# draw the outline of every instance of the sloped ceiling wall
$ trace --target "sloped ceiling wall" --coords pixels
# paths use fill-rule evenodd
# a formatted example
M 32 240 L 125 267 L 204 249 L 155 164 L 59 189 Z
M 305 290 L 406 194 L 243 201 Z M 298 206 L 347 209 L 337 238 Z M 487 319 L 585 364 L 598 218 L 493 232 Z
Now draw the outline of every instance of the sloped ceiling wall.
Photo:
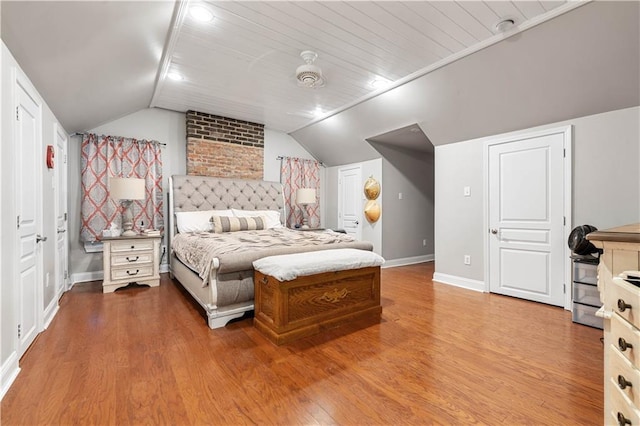
M 329 118 L 296 131 L 291 135 L 316 158 L 331 166 L 379 158 L 379 154 L 364 140 L 416 122 L 435 146 L 446 144 L 633 106 L 640 105 L 640 2 L 592 2 L 455 62 Z

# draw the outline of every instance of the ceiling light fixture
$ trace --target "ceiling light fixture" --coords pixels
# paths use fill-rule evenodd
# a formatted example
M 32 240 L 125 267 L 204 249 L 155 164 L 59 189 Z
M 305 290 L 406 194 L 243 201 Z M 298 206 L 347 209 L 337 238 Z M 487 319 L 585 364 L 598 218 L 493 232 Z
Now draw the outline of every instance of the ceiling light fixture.
M 369 82 L 369 85 L 374 89 L 380 89 L 384 87 L 385 87 L 391 83 L 391 81 L 381 77 L 377 77 L 375 78 Z
M 214 15 L 210 10 L 203 6 L 196 5 L 189 8 L 189 13 L 192 18 L 200 22 L 209 22 L 213 20 Z
M 512 28 L 515 24 L 515 20 L 510 18 L 500 20 L 498 23 L 496 23 L 494 27 L 495 31 L 497 34 L 506 32 Z
M 168 78 L 175 81 L 180 81 L 184 80 L 184 77 L 180 74 L 176 72 L 169 72 L 167 75 Z
M 326 81 L 322 74 L 322 70 L 317 66 L 312 63 L 317 59 L 318 55 L 312 51 L 303 51 L 300 55 L 305 62 L 305 64 L 300 66 L 296 69 L 296 77 L 299 86 L 309 88 L 317 88 L 325 86 Z

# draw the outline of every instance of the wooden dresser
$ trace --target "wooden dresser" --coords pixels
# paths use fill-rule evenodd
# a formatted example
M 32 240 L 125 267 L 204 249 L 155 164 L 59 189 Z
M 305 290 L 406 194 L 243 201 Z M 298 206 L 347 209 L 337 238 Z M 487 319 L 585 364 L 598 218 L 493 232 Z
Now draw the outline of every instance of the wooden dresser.
M 624 271 L 638 271 L 640 267 L 640 223 L 591 233 L 587 238 L 597 247 L 604 250 L 598 268 L 598 287 L 603 305 L 598 314 L 604 317 L 604 424 L 640 425 L 640 288 L 619 277 Z

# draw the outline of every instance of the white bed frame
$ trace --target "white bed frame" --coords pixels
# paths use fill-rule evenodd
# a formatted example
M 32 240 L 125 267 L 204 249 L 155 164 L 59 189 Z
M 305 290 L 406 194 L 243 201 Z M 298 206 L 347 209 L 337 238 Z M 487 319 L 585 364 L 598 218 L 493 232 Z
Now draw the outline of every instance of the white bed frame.
M 278 210 L 281 214 L 281 222 L 284 223 L 285 216 L 285 205 L 282 184 L 277 182 L 197 176 L 174 175 L 169 178 L 169 255 L 170 276 L 178 281 L 205 310 L 209 327 L 213 329 L 223 327 L 231 320 L 243 316 L 246 312 L 254 309 L 253 299 L 223 306 L 219 305 L 218 286 L 222 283 L 218 273 L 220 265 L 218 258 L 213 258 L 208 284 L 203 287 L 203 280 L 194 272 L 176 258 L 171 249 L 171 243 L 177 231 L 175 223 L 175 213 L 182 211 L 212 210 L 236 208 L 246 210 Z M 234 280 L 228 280 L 229 284 Z

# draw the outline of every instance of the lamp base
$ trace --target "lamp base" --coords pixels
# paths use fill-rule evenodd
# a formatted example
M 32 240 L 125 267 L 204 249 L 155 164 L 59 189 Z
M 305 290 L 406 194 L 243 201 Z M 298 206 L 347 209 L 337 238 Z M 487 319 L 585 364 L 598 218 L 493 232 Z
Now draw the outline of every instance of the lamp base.
M 302 224 L 304 225 L 300 226 L 300 229 L 309 229 L 309 226 L 306 224 Z
M 137 236 L 138 234 L 132 230 L 125 230 L 121 235 L 121 236 L 126 237 Z

